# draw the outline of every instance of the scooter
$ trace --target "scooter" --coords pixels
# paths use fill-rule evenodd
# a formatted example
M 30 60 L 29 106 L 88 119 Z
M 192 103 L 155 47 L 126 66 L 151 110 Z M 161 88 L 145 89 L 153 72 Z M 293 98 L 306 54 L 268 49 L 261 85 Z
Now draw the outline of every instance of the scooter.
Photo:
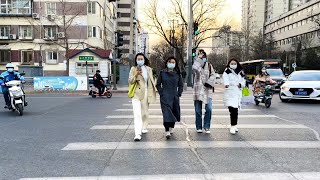
M 270 108 L 273 96 L 273 89 L 271 85 L 265 85 L 264 88 L 264 92 L 255 96 L 254 99 L 257 106 L 261 103 L 264 103 L 266 107 L 266 108 Z
M 95 97 L 99 96 L 99 92 L 97 88 L 91 86 L 90 88 L 89 95 L 93 97 L 91 98 L 97 98 Z M 107 98 L 111 98 L 112 96 L 112 92 L 110 87 L 105 86 L 105 90 L 101 96 L 106 96 Z
M 22 87 L 22 82 L 19 80 L 13 80 L 6 83 L 6 85 L 10 87 L 9 89 L 9 93 L 11 101 L 11 110 L 14 111 L 18 112 L 18 113 L 21 117 L 24 113 L 24 107 L 26 107 L 28 105 L 26 101 L 25 100 L 25 94 Z

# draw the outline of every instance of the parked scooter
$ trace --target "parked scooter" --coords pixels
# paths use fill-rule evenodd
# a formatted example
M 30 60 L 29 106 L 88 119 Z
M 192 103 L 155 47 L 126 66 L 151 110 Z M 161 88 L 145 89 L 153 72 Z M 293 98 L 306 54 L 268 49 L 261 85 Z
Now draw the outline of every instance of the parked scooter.
M 25 100 L 25 94 L 22 87 L 22 82 L 19 80 L 13 80 L 8 82 L 5 84 L 11 88 L 9 88 L 9 92 L 11 103 L 11 110 L 14 111 L 18 112 L 18 113 L 21 117 L 24 113 L 24 107 L 28 105 L 26 101 Z
M 260 103 L 264 103 L 266 107 L 266 108 L 270 108 L 273 96 L 274 91 L 273 90 L 272 85 L 265 85 L 264 87 L 264 91 L 261 93 L 254 96 L 254 98 L 256 105 L 259 105 Z

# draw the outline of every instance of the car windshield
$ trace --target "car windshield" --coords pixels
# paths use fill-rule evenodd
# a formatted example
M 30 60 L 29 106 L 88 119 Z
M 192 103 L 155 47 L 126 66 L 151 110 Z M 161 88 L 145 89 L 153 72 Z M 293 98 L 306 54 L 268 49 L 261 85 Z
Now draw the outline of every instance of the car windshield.
M 284 77 L 284 75 L 281 69 L 267 69 L 267 73 L 271 76 L 280 76 Z
M 320 81 L 320 71 L 318 72 L 296 72 L 292 74 L 289 78 L 289 81 Z

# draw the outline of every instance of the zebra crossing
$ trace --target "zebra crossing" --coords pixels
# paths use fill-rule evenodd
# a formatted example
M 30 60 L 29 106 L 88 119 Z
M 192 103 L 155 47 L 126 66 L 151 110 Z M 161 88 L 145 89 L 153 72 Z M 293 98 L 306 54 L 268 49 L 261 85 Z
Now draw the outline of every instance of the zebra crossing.
M 86 179 L 90 180 L 137 179 L 149 180 L 166 179 L 199 179 L 236 180 L 255 179 L 264 180 L 271 179 L 298 180 L 320 179 L 320 171 L 308 172 L 303 171 L 303 167 L 294 167 L 297 162 L 313 161 L 303 151 L 317 155 L 320 148 L 319 134 L 310 128 L 281 118 L 276 115 L 264 113 L 261 108 L 253 105 L 244 106 L 239 113 L 239 133 L 235 135 L 229 134 L 229 112 L 223 105 L 221 90 L 213 96 L 213 108 L 211 134 L 200 134 L 195 132 L 193 101 L 190 92 L 185 93 L 181 99 L 181 106 L 182 122 L 176 125 L 173 136 L 170 140 L 165 140 L 159 97 L 155 104 L 150 105 L 149 132 L 144 134 L 141 142 L 133 142 L 134 130 L 132 107 L 130 100 L 123 104 L 121 108 L 115 110 L 113 114 L 106 115 L 104 123 L 92 125 L 87 131 L 98 131 L 108 133 L 118 133 L 122 138 L 118 141 L 105 142 L 93 139 L 89 142 L 71 142 L 63 147 L 60 151 L 70 153 L 81 152 L 112 151 L 110 161 L 99 176 L 95 175 L 82 177 L 53 177 L 23 178 L 23 180 L 65 179 L 63 180 L 76 179 L 81 180 Z M 300 161 L 289 159 L 295 157 L 300 158 Z M 169 166 L 166 161 L 171 163 Z

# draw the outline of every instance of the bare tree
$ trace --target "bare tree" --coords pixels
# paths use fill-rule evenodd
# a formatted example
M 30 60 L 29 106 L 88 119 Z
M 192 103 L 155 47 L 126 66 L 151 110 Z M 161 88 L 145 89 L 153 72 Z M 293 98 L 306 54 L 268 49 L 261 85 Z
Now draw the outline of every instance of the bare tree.
M 180 63 L 185 65 L 185 62 L 183 61 L 184 53 L 184 49 L 181 50 L 180 47 L 185 43 L 182 39 L 178 44 L 174 37 L 172 40 L 172 34 L 169 33 L 173 31 L 168 31 L 169 27 L 166 25 L 168 20 L 173 19 L 178 20 L 186 28 L 182 30 L 188 30 L 188 19 L 187 15 L 185 11 L 185 5 L 186 5 L 184 0 L 171 0 L 169 4 L 166 6 L 166 10 L 159 9 L 159 0 L 150 0 L 145 9 L 145 13 L 148 20 L 144 24 L 152 31 L 159 36 L 172 47 L 177 49 L 181 59 Z M 194 22 L 199 24 L 198 25 L 200 32 L 197 36 L 194 36 L 194 47 L 197 48 L 203 42 L 208 39 L 212 37 L 210 31 L 221 29 L 217 25 L 217 18 L 220 11 L 225 0 L 195 0 L 193 3 L 194 18 Z M 179 31 L 181 32 L 181 37 L 186 37 L 183 35 L 183 31 Z

